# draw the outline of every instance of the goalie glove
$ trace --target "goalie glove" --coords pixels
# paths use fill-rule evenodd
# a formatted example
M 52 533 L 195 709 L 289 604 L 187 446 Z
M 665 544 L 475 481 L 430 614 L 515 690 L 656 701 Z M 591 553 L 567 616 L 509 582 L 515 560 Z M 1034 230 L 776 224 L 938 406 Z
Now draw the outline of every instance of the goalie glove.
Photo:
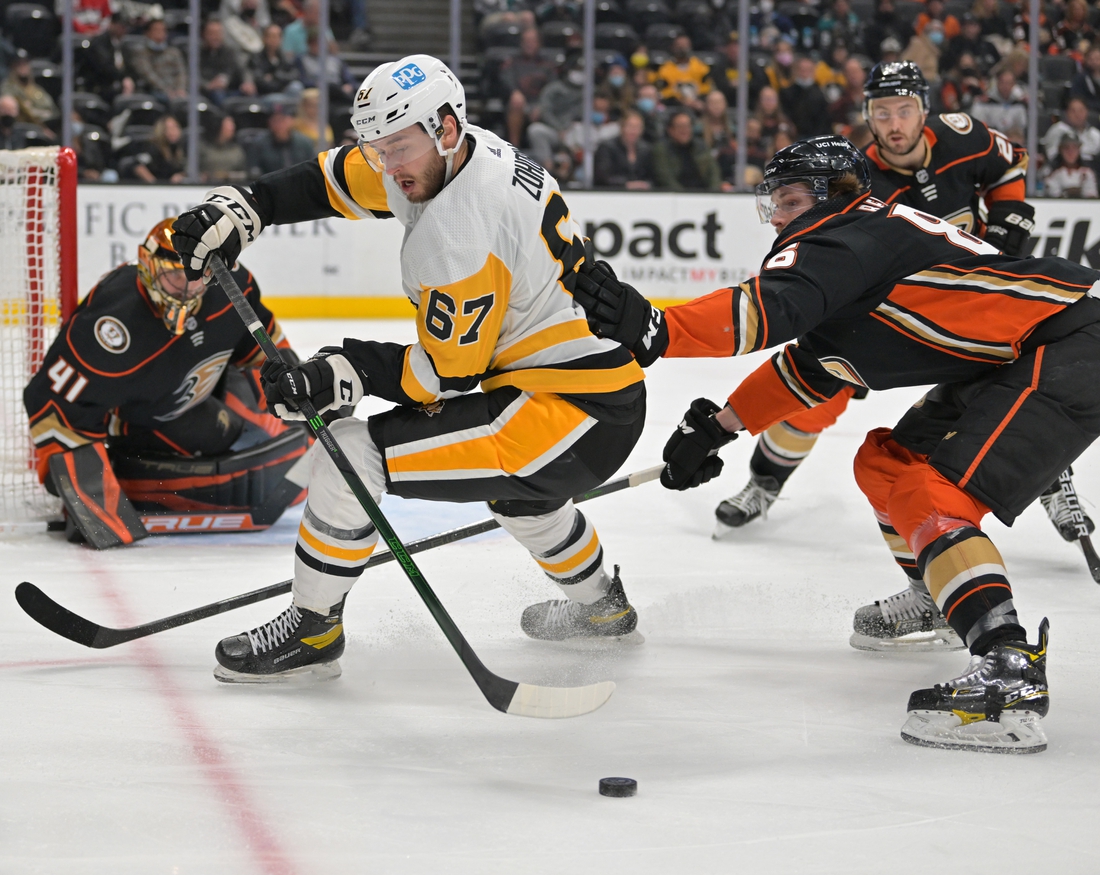
M 598 336 L 611 339 L 630 349 L 641 366 L 647 367 L 657 360 L 668 346 L 668 334 L 663 312 L 654 306 L 632 286 L 618 280 L 612 268 L 604 261 L 593 262 L 585 261 L 576 276 L 573 297 L 584 309 L 591 329 Z
M 228 268 L 235 264 L 242 250 L 254 242 L 264 226 L 259 214 L 259 204 L 246 188 L 235 186 L 222 186 L 209 192 L 203 203 L 181 213 L 173 224 L 172 243 L 184 267 L 188 280 L 192 281 L 203 277 L 207 261 L 212 253 L 218 253 Z
M 717 454 L 720 448 L 738 437 L 738 433 L 727 431 L 714 417 L 722 409 L 708 399 L 700 398 L 693 401 L 683 420 L 665 445 L 662 458 L 666 463 L 660 477 L 661 484 L 667 488 L 681 491 L 698 486 L 717 476 L 723 468 L 723 462 Z
M 306 417 L 298 410 L 302 401 L 307 400 L 311 402 L 319 414 L 353 408 L 366 393 L 364 383 L 358 371 L 344 355 L 341 347 L 325 347 L 312 358 L 292 368 L 281 361 L 267 360 L 260 369 L 262 386 L 269 413 L 288 421 L 303 421 Z
M 989 207 L 985 240 L 998 248 L 1006 255 L 1015 256 L 1023 255 L 1031 233 L 1035 226 L 1034 218 L 1035 210 L 1033 206 L 1021 201 L 996 201 Z

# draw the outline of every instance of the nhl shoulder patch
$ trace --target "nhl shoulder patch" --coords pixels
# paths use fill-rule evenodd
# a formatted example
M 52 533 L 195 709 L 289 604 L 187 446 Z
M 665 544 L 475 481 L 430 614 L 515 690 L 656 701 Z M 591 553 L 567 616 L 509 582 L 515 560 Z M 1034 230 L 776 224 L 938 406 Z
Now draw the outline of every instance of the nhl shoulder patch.
M 103 316 L 98 319 L 94 326 L 94 334 L 97 341 L 104 349 L 111 353 L 118 354 L 124 353 L 130 346 L 131 340 L 129 332 L 125 325 L 118 318 L 111 316 Z
M 946 113 L 939 116 L 940 120 L 945 124 L 956 131 L 961 134 L 968 134 L 973 128 L 973 121 L 971 117 L 964 113 Z

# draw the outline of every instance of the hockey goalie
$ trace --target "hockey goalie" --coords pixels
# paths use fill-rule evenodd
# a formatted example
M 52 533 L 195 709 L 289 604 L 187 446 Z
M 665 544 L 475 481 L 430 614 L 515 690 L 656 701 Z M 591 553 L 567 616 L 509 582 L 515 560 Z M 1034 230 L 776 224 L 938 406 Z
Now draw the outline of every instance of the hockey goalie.
M 67 536 L 101 549 L 135 542 L 151 532 L 254 530 L 269 527 L 289 505 L 304 498 L 303 486 L 285 476 L 308 449 L 308 434 L 300 427 L 287 425 L 263 409 L 256 370 L 264 357 L 219 286 L 188 281 L 172 243 L 172 216 L 157 224 L 139 246 L 137 263 L 125 263 L 102 277 L 65 323 L 24 393 L 40 480 L 64 501 Z M 279 346 L 290 351 L 272 314 L 263 304 L 254 276 L 238 264 L 233 275 Z

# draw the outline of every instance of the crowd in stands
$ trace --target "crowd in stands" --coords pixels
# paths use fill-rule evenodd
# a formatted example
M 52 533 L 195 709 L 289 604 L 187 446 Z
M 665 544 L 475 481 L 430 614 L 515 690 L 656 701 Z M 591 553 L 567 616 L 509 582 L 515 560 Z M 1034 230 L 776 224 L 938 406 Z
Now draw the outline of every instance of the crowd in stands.
M 305 0 L 300 6 L 291 0 L 204 0 L 199 55 L 199 171 L 202 182 L 243 181 L 314 157 L 322 131 L 327 144 L 334 144 L 333 121 L 343 140 L 353 138 L 347 118 L 351 95 L 358 82 L 341 58 L 339 45 L 329 30 L 326 70 L 330 118 L 319 120 L 321 69 L 317 0 Z M 73 0 L 76 92 L 71 123 L 82 181 L 176 183 L 186 180 L 189 101 L 187 53 L 189 24 L 185 0 L 178 0 L 176 7 L 117 0 Z M 58 0 L 57 15 L 38 5 L 38 28 L 30 28 L 12 11 L 37 4 L 8 4 L 0 22 L 0 149 L 55 144 L 61 137 L 59 17 L 67 0 Z M 344 46 L 365 46 L 369 37 L 362 27 L 350 33 Z M 354 21 L 356 9 L 365 17 L 365 0 L 346 4 Z
M 1029 12 L 1028 0 L 753 0 L 748 34 L 736 32 L 737 0 L 598 0 L 595 40 L 598 60 L 592 116 L 594 184 L 599 188 L 727 191 L 755 184 L 774 151 L 802 137 L 836 132 L 863 146 L 871 139 L 861 114 L 863 82 L 872 65 L 884 60 L 913 60 L 932 85 L 932 113 L 967 112 L 1020 143 L 1026 143 Z M 320 32 L 317 0 L 203 0 L 200 55 L 200 173 L 203 181 L 243 181 L 312 157 L 319 142 L 353 142 L 346 111 L 363 70 L 354 75 L 340 55 L 369 45 L 366 0 L 343 0 L 342 42 Z M 83 180 L 175 183 L 185 179 L 188 105 L 186 0 L 150 4 L 129 0 L 74 0 L 77 95 L 71 124 Z M 474 0 L 481 77 L 466 74 L 471 120 L 497 131 L 552 171 L 565 187 L 582 185 L 585 142 L 582 0 Z M 1096 197 L 1100 153 L 1100 0 L 1042 0 L 1040 22 L 1039 155 L 1041 193 L 1056 197 Z M 54 10 L 36 3 L 0 3 L 0 149 L 54 143 L 61 136 L 58 20 L 64 0 Z M 747 53 L 746 168 L 738 180 L 737 137 L 738 64 Z M 326 40 L 329 117 L 319 119 L 322 39 Z
M 593 177 L 596 187 L 720 191 L 755 184 L 774 151 L 804 136 L 839 133 L 864 147 L 871 139 L 861 113 L 863 82 L 874 63 L 898 59 L 916 62 L 932 86 L 932 113 L 967 112 L 1021 144 L 1026 144 L 1028 53 L 1031 26 L 1028 0 L 807 0 L 803 2 L 753 1 L 747 40 L 736 31 L 736 0 L 601 0 L 597 7 L 596 47 L 599 61 L 592 120 L 596 143 Z M 485 120 L 558 175 L 563 184 L 580 184 L 584 142 L 581 3 L 564 0 L 476 0 L 483 57 L 481 91 L 487 102 Z M 1041 193 L 1055 197 L 1096 197 L 1100 157 L 1100 3 L 1083 0 L 1042 0 L 1040 24 L 1039 153 Z M 738 61 L 747 51 L 746 168 L 744 179 L 737 179 Z

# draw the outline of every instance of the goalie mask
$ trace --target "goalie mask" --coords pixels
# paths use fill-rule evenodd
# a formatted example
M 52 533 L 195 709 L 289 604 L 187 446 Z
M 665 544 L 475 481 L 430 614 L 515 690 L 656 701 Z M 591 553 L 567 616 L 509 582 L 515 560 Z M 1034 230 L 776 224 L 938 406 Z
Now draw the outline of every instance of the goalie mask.
M 454 113 L 458 130 L 458 145 L 462 142 L 466 127 L 466 102 L 463 87 L 445 63 L 428 55 L 412 55 L 395 62 L 382 65 L 365 78 L 357 92 L 351 116 L 352 124 L 359 137 L 360 148 L 369 164 L 376 170 L 384 169 L 391 173 L 404 164 L 410 163 L 434 148 L 447 162 L 445 185 L 453 174 L 454 149 L 444 149 L 442 138 L 444 133 L 442 108 L 447 107 Z
M 205 287 L 202 279 L 188 283 L 182 263 L 172 244 L 172 225 L 177 217 L 171 217 L 161 221 L 150 232 L 138 250 L 138 275 L 160 317 L 170 332 L 181 336 L 185 331 L 187 319 L 199 312 Z
M 776 212 L 785 209 L 784 194 L 791 186 L 802 184 L 816 202 L 823 202 L 829 198 L 829 183 L 850 174 L 855 175 L 860 193 L 870 190 L 870 171 L 865 156 L 845 138 L 829 135 L 802 140 L 780 150 L 766 165 L 763 182 L 756 186 L 757 211 L 762 223 L 769 223 Z

